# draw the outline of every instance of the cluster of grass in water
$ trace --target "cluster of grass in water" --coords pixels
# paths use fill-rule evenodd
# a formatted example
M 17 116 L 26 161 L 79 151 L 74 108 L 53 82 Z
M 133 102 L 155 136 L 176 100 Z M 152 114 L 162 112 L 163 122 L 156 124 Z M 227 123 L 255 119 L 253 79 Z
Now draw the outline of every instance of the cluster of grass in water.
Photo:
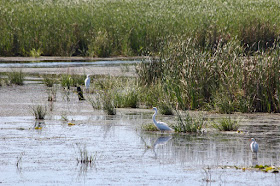
M 280 15 L 274 13 L 279 11 L 279 2 L 262 0 L 253 1 L 209 0 L 204 1 L 182 0 L 132 0 L 116 1 L 106 0 L 102 1 L 94 0 L 26 0 L 20 1 L 2 0 L 0 4 L 0 21 L 1 25 L 0 44 L 0 56 L 30 56 L 49 55 L 70 56 L 74 55 L 97 56 L 130 55 L 146 55 L 150 53 L 158 53 L 161 49 L 161 43 L 167 40 L 172 36 L 193 37 L 196 47 L 215 48 L 219 41 L 226 43 L 233 41 L 238 41 L 240 46 L 248 46 L 248 50 L 255 50 L 272 46 L 274 40 L 278 38 Z

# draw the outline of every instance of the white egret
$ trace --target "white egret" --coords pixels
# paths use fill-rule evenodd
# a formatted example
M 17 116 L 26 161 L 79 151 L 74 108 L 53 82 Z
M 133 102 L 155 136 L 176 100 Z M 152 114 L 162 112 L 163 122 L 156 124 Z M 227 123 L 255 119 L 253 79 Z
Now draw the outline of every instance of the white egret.
M 153 121 L 156 127 L 161 131 L 172 131 L 174 130 L 170 128 L 166 123 L 162 122 L 157 122 L 155 119 L 155 117 L 157 113 L 157 108 L 155 107 L 153 107 L 153 110 L 155 110 L 155 112 L 152 119 L 153 119 Z
M 250 145 L 251 150 L 253 153 L 257 153 L 258 151 L 259 146 L 255 139 L 253 138 L 251 138 L 251 142 L 252 141 Z
M 85 80 L 85 85 L 87 92 L 89 90 L 90 82 L 90 75 L 87 75 L 87 78 Z

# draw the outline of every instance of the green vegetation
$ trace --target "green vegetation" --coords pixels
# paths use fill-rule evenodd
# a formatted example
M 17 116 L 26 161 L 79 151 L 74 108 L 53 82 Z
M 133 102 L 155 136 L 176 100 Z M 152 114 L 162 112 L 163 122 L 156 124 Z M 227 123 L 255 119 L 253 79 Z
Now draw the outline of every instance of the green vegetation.
M 43 75 L 43 83 L 48 87 L 53 87 L 53 85 L 57 83 L 56 75 Z
M 21 71 L 15 71 L 7 73 L 9 85 L 10 84 L 23 85 L 24 78 L 25 74 L 20 70 Z
M 227 118 L 223 118 L 219 120 L 218 121 L 217 123 L 215 122 L 212 123 L 212 126 L 220 131 L 234 131 L 238 129 L 239 125 L 237 121 L 233 120 L 229 117 Z
M 74 87 L 80 85 L 84 85 L 84 80 L 85 82 L 86 77 L 85 75 L 69 74 L 62 74 L 60 78 L 60 82 L 62 87 L 69 87 L 67 88 Z
M 211 49 L 216 48 L 220 42 L 224 44 L 237 40 L 239 46 L 245 47 L 248 52 L 271 47 L 279 35 L 279 27 L 280 15 L 274 13 L 280 10 L 279 1 L 270 1 L 260 0 L 254 1 L 208 0 L 204 1 L 180 0 L 152 0 L 116 1 L 106 0 L 102 1 L 94 0 L 57 0 L 53 1 L 35 0 L 26 0 L 20 1 L 2 0 L 0 4 L 0 21 L 1 25 L 0 44 L 0 56 L 32 56 L 49 55 L 64 56 L 81 55 L 90 56 L 139 55 L 161 52 L 162 42 L 169 40 L 171 36 L 183 37 L 180 39 L 192 38 L 196 48 L 204 48 Z
M 137 66 L 137 78 L 122 84 L 103 82 L 99 82 L 99 90 L 94 89 L 96 93 L 103 96 L 104 108 L 130 107 L 134 108 L 144 105 L 148 107 L 158 106 L 163 114 L 172 114 L 172 110 L 214 110 L 218 112 L 230 114 L 234 112 L 280 112 L 280 65 L 279 61 L 280 51 L 279 39 L 280 31 L 280 15 L 274 13 L 280 11 L 280 2 L 260 0 L 253 1 L 209 0 L 204 1 L 180 0 L 147 0 L 121 1 L 57 0 L 53 1 L 33 0 L 13 1 L 5 0 L 0 2 L 0 56 L 32 56 L 37 57 L 41 55 L 76 56 L 123 56 L 144 55 L 151 56 L 151 61 Z M 62 87 L 70 87 L 84 84 L 85 76 L 75 76 L 66 74 L 61 76 L 60 80 Z M 46 79 L 46 85 L 51 86 L 52 82 Z M 123 72 L 130 68 L 122 67 Z
M 143 63 L 137 67 L 137 72 L 139 80 L 139 84 L 147 91 L 145 91 L 147 102 L 154 105 L 158 105 L 160 100 L 164 100 L 174 107 L 175 106 L 179 109 L 184 110 L 188 109 L 195 110 L 215 110 L 220 113 L 245 112 L 280 112 L 279 91 L 280 93 L 280 65 L 279 61 L 280 51 L 280 46 L 275 46 L 265 52 L 258 51 L 250 54 L 246 54 L 245 49 L 235 42 L 230 42 L 226 44 L 219 43 L 214 51 L 197 50 L 192 39 L 187 40 L 182 40 L 177 43 L 167 43 L 159 58 L 154 59 L 147 63 Z
M 159 131 L 159 129 L 152 123 L 147 123 L 149 124 L 144 124 L 141 126 L 141 130 L 144 131 Z
M 178 122 L 174 125 L 171 127 L 173 128 L 175 132 L 184 132 L 182 133 L 191 132 L 201 132 L 204 125 L 204 119 L 202 117 L 196 118 L 191 117 L 188 112 L 185 117 L 186 118 L 182 118 L 181 114 L 177 111 Z
M 45 106 L 39 105 L 35 105 L 31 107 L 32 112 L 35 117 L 35 119 L 44 119 L 47 113 L 47 107 Z

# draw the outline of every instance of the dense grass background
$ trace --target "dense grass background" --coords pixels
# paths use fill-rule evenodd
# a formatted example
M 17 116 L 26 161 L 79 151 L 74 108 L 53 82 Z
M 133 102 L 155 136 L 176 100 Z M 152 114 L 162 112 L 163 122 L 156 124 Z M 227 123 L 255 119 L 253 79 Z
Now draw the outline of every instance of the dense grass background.
M 0 5 L 0 56 L 32 56 L 35 52 L 44 55 L 71 56 L 76 55 L 94 56 L 135 55 L 143 55 L 156 54 L 161 51 L 164 42 L 175 36 L 183 36 L 183 38 L 193 38 L 197 48 L 215 48 L 218 42 L 226 43 L 233 40 L 238 41 L 241 46 L 246 46 L 249 51 L 270 47 L 279 34 L 280 24 L 280 1 L 267 0 L 188 0 L 67 0 L 1 0 Z
M 160 100 L 163 100 L 177 109 L 208 110 L 216 110 L 222 113 L 245 112 L 280 112 L 280 47 L 276 45 L 265 52 L 256 51 L 249 54 L 245 52 L 246 49 L 235 42 L 224 44 L 219 43 L 213 51 L 201 51 L 196 49 L 194 43 L 191 39 L 187 41 L 178 39 L 178 43 L 173 42 L 168 44 L 161 54 L 159 59 L 151 60 L 151 63 L 143 63 L 137 67 L 137 71 L 139 83 L 146 91 L 142 91 L 147 94 L 146 98 L 154 97 L 146 102 L 156 105 L 160 105 Z

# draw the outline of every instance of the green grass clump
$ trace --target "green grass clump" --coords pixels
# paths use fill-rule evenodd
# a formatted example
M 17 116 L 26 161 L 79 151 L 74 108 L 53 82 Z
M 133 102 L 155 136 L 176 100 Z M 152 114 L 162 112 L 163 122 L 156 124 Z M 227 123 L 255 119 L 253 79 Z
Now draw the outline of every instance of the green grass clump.
M 202 118 L 194 118 L 189 115 L 189 113 L 186 114 L 185 118 L 182 118 L 182 117 L 178 111 L 177 112 L 178 122 L 174 125 L 171 127 L 173 128 L 175 132 L 184 132 L 182 133 L 191 132 L 195 133 L 197 132 L 201 132 L 204 125 L 204 119 Z
M 110 93 L 111 92 L 102 92 L 98 93 L 94 96 L 88 96 L 87 100 L 90 102 L 94 110 L 95 109 L 100 109 L 104 111 L 107 115 L 115 115 L 116 113 L 116 108 L 115 103 L 113 97 Z
M 237 121 L 233 120 L 229 117 L 227 118 L 223 118 L 219 120 L 217 121 L 219 122 L 214 122 L 213 121 L 212 126 L 220 131 L 233 131 L 238 130 L 239 125 Z
M 141 126 L 141 130 L 146 131 L 159 131 L 157 127 L 153 124 L 151 123 L 147 123 L 149 124 L 144 124 Z
M 84 85 L 84 80 L 85 82 L 86 77 L 85 75 L 69 74 L 62 74 L 60 78 L 60 82 L 62 87 L 73 87 L 81 85 Z
M 57 83 L 57 80 L 55 76 L 53 75 L 43 75 L 43 83 L 48 87 L 53 87 L 53 85 Z
M 32 48 L 30 52 L 30 56 L 33 57 L 40 57 L 42 53 L 43 52 L 39 49 L 37 50 L 33 48 Z
M 39 105 L 35 105 L 31 107 L 33 115 L 35 116 L 35 119 L 44 119 L 47 113 L 47 107 L 45 106 Z
M 19 71 L 15 71 L 7 73 L 8 76 L 8 80 L 9 84 L 23 85 L 25 75 L 21 70 Z

